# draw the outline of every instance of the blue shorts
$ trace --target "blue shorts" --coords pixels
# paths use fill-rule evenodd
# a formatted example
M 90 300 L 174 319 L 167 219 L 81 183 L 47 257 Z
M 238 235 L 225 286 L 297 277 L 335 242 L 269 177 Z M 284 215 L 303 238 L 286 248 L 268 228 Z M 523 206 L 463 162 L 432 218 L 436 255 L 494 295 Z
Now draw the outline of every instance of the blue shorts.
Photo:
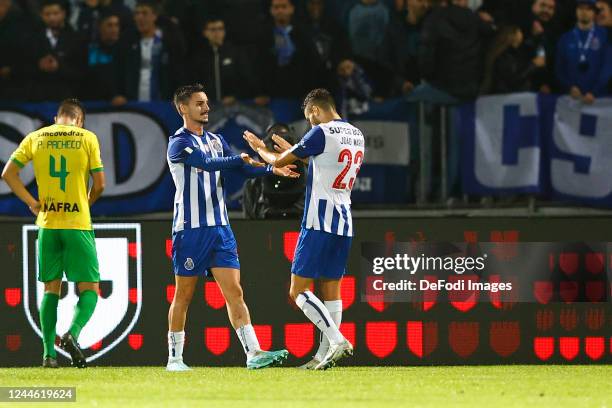
M 216 226 L 212 227 L 202 227 L 193 229 L 189 229 L 173 233 L 172 259 L 174 274 L 181 276 L 209 276 L 210 269 L 215 267 L 240 269 L 237 248 L 237 244 L 233 232 L 229 226 Z
M 299 236 L 291 271 L 295 275 L 306 278 L 319 279 L 317 278 L 332 279 L 339 279 L 344 275 L 352 241 L 352 237 L 336 235 L 322 231 L 310 229 L 302 229 Z

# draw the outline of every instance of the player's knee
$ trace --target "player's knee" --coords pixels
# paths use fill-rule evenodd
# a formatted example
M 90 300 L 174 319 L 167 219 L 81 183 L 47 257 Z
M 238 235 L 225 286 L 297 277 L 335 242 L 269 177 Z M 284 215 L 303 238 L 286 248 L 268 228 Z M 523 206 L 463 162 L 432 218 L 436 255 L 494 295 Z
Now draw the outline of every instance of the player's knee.
M 58 278 L 58 280 L 47 282 L 44 283 L 45 291 L 47 293 L 51 293 L 56 294 L 59 296 L 61 293 L 62 282 Z
M 173 298 L 173 303 L 175 307 L 186 308 L 188 307 L 190 303 L 192 298 L 192 294 L 186 293 L 175 293 L 174 300 Z
M 295 302 L 302 291 L 298 290 L 299 289 L 292 286 L 291 286 L 289 291 L 289 295 L 291 299 Z
M 235 304 L 243 302 L 243 291 L 240 285 L 232 285 L 232 286 L 228 288 L 224 291 L 224 295 L 226 299 L 226 301 L 230 304 Z

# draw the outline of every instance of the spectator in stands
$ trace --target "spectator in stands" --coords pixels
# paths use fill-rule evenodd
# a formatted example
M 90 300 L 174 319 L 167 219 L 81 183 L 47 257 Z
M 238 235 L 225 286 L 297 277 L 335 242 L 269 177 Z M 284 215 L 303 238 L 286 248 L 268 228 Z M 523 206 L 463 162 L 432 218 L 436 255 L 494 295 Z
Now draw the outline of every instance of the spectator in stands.
M 389 22 L 390 17 L 388 8 L 378 0 L 362 0 L 350 10 L 348 18 L 348 31 L 352 49 L 356 56 L 374 61 L 379 57 L 379 50 L 383 43 L 386 28 Z
M 500 30 L 492 44 L 485 60 L 485 77 L 481 91 L 482 94 L 492 94 L 531 91 L 531 78 L 533 74 L 537 69 L 545 67 L 546 61 L 544 56 L 537 56 L 530 60 L 521 48 L 523 41 L 523 35 L 521 29 L 517 26 L 506 26 Z
M 598 0 L 596 4 L 597 10 L 597 24 L 607 30 L 608 42 L 608 54 L 606 58 L 606 72 L 611 76 L 608 81 L 607 92 L 608 95 L 612 95 L 612 69 L 609 67 L 612 67 L 612 0 Z
M 56 101 L 75 96 L 77 92 L 85 70 L 86 54 L 86 45 L 72 28 L 66 24 L 66 10 L 64 0 L 46 0 L 41 3 L 40 14 L 44 26 L 34 31 L 27 40 L 27 45 L 24 70 L 30 81 L 29 97 L 30 101 Z
M 493 22 L 498 25 L 520 24 L 521 20 L 526 19 L 524 11 L 525 2 L 518 0 L 483 0 L 482 4 L 478 11 L 482 19 L 484 15 L 484 20 Z
M 428 2 L 425 0 L 407 0 L 405 12 L 400 17 L 393 19 L 389 25 L 386 38 L 384 42 L 385 48 L 385 59 L 394 75 L 393 86 L 389 93 L 391 94 L 398 93 L 409 94 L 420 81 L 421 77 L 418 65 L 419 45 L 420 45 L 422 22 L 428 10 Z
M 476 13 L 467 7 L 467 0 L 453 0 L 449 3 L 440 2 L 424 20 L 419 55 L 419 67 L 422 77 L 436 88 L 458 99 L 472 99 L 478 95 L 482 79 L 483 65 L 483 43 L 486 38 L 493 34 L 493 26 L 489 23 L 484 22 Z
M 127 30 L 133 31 L 133 22 L 130 9 L 123 5 L 121 1 L 113 0 L 84 0 L 78 4 L 73 13 L 72 21 L 76 21 L 75 25 L 78 32 L 82 34 L 88 41 L 94 41 L 99 31 L 99 21 L 101 16 L 112 13 L 118 16 L 120 20 L 120 26 L 125 36 Z
M 208 0 L 204 1 L 184 0 L 163 0 L 163 6 L 164 14 L 170 18 L 172 22 L 179 26 L 188 45 L 192 45 L 199 46 L 202 36 L 202 28 L 205 22 L 214 16 L 221 17 L 221 13 L 223 9 L 223 0 Z M 193 47 L 189 46 L 189 53 L 193 52 Z M 250 28 L 244 31 L 251 31 L 251 26 Z
M 96 40 L 91 42 L 88 47 L 87 65 L 87 71 L 86 80 L 82 88 L 82 98 L 86 100 L 102 100 L 111 101 L 114 106 L 120 106 L 126 103 L 127 99 L 123 96 L 119 96 L 119 89 L 118 85 L 120 76 L 123 75 L 119 72 L 120 30 L 120 16 L 108 9 L 98 18 Z
M 163 27 L 157 23 L 160 10 L 158 3 L 153 0 L 138 0 L 134 12 L 134 19 L 138 34 L 127 42 L 126 46 L 122 49 L 120 61 L 120 69 L 122 73 L 120 80 L 120 94 L 130 100 L 146 101 L 169 100 L 175 90 L 184 80 L 184 67 L 185 47 L 178 29 L 170 22 Z
M 556 0 L 534 0 L 531 8 L 532 14 L 530 19 L 526 19 L 524 23 L 529 25 L 530 30 L 529 31 L 533 36 L 538 35 L 544 32 L 546 26 L 553 22 L 556 11 Z
M 533 89 L 544 93 L 549 93 L 557 89 L 557 85 L 555 80 L 555 61 L 556 47 L 559 39 L 562 33 L 561 18 L 557 13 L 559 5 L 556 0 L 533 0 L 530 14 L 519 23 L 525 37 L 525 52 L 527 52 L 529 57 L 534 58 L 538 56 L 545 56 L 547 63 L 545 69 L 535 73 L 532 86 Z
M 291 0 L 272 0 L 270 7 L 270 14 L 272 18 L 272 23 L 267 25 L 258 43 L 260 63 L 260 75 L 263 86 L 260 96 L 256 98 L 256 104 L 265 104 L 269 101 L 269 97 L 279 97 L 300 98 L 311 88 L 313 67 L 316 57 L 309 38 L 306 29 L 293 21 L 295 8 Z
M 14 8 L 11 0 L 0 0 L 0 99 L 11 100 L 18 98 L 23 94 L 23 87 L 21 73 L 19 66 L 22 59 L 22 55 L 23 45 L 21 44 L 24 31 L 28 29 L 23 18 L 19 12 Z
M 577 0 L 556 0 L 556 10 L 554 19 L 555 21 L 555 27 L 559 33 L 559 37 L 564 33 L 572 29 L 575 25 L 576 19 L 575 11 Z
M 316 57 L 315 64 L 315 71 L 313 87 L 331 89 L 336 89 L 336 76 L 337 68 L 340 63 L 351 59 L 351 54 L 350 45 L 347 37 L 339 24 L 326 14 L 326 4 L 325 0 L 307 0 L 306 4 L 307 16 L 307 21 L 306 28 L 308 31 Z
M 393 8 L 396 13 L 400 14 L 404 12 L 406 7 L 406 0 L 394 0 L 393 3 Z
M 367 75 L 371 78 L 374 83 L 374 92 L 376 96 L 381 97 L 386 95 L 389 85 L 390 73 L 381 60 L 383 56 L 383 44 L 386 32 L 390 19 L 389 8 L 380 0 L 361 0 L 351 8 L 348 15 L 348 30 L 349 38 L 355 61 L 364 68 Z
M 343 118 L 347 118 L 351 115 L 357 115 L 365 113 L 369 110 L 369 102 L 372 96 L 372 87 L 363 69 L 352 60 L 344 60 L 339 64 L 337 69 L 339 86 L 339 91 L 337 97 L 339 101 L 338 105 L 340 109 L 338 110 Z
M 579 99 L 588 104 L 593 103 L 596 97 L 606 93 L 606 87 L 609 77 L 607 72 L 606 57 L 608 53 L 608 44 L 607 33 L 605 29 L 595 24 L 595 0 L 578 0 L 576 10 L 577 24 L 575 28 L 562 36 L 558 44 L 556 67 L 557 77 L 564 92 L 568 92 L 574 99 Z
M 251 73 L 252 66 L 248 61 L 247 57 L 242 49 L 233 45 L 225 40 L 226 34 L 224 20 L 214 17 L 204 23 L 202 33 L 203 39 L 188 59 L 189 63 L 191 82 L 195 82 L 207 84 L 207 94 L 211 101 L 220 102 L 226 106 L 234 105 L 238 99 L 252 97 L 255 85 Z
M 596 4 L 597 10 L 597 23 L 599 26 L 607 28 L 610 34 L 610 30 L 612 30 L 612 0 L 598 0 Z M 611 40 L 610 35 L 608 39 Z

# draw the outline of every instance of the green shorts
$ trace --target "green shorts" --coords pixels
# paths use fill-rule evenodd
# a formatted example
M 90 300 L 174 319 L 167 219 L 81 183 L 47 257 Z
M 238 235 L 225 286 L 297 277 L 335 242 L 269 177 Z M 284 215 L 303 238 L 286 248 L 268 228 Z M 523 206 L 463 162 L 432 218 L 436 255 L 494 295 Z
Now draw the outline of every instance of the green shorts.
M 100 278 L 94 232 L 90 230 L 58 229 L 48 229 L 40 228 L 38 235 L 38 255 L 39 270 L 38 281 L 47 282 L 63 278 L 64 271 L 69 282 L 99 282 Z

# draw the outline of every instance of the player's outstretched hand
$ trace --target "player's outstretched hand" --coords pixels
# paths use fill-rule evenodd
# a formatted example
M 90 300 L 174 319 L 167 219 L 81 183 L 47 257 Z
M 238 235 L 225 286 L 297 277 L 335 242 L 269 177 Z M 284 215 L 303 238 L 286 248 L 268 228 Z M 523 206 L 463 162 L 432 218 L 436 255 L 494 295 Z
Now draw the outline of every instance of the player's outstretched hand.
M 265 148 L 265 145 L 263 141 L 250 131 L 245 131 L 243 135 L 243 137 L 247 142 L 251 148 L 255 151 L 260 148 Z
M 273 134 L 272 139 L 275 143 L 274 148 L 277 152 L 282 153 L 287 150 L 291 148 L 292 146 L 291 144 L 281 137 L 275 134 Z
M 254 167 L 261 167 L 265 166 L 265 164 L 253 159 L 246 153 L 241 153 L 240 155 L 243 161 L 247 164 Z
M 297 168 L 297 166 L 292 164 L 279 168 L 275 168 L 273 169 L 273 173 L 278 176 L 292 178 L 299 178 L 300 174 L 294 171 L 293 170 Z
M 284 167 L 275 167 L 272 171 L 276 176 L 292 178 L 296 178 L 300 177 L 300 173 L 298 173 L 294 171 L 292 171 L 298 167 L 294 164 L 289 164 Z

